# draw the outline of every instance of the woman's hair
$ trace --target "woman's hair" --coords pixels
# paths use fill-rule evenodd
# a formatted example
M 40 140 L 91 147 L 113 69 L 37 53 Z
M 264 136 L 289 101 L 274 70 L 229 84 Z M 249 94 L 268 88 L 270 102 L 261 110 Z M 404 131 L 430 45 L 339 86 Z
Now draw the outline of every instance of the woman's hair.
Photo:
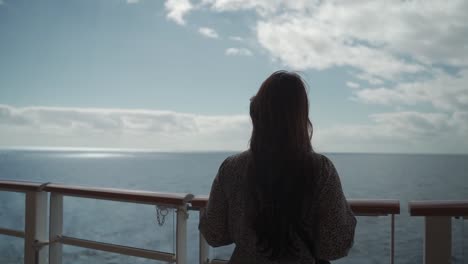
M 277 71 L 267 78 L 262 84 L 256 95 L 251 99 L 250 108 L 250 114 L 253 125 L 253 129 L 250 141 L 250 149 L 253 155 L 253 161 L 249 165 L 248 176 L 251 201 L 253 205 L 253 218 L 252 227 L 257 236 L 257 250 L 273 261 L 293 255 L 295 250 L 292 244 L 292 235 L 301 231 L 301 214 L 307 177 L 313 177 L 310 159 L 312 130 L 312 125 L 309 119 L 309 105 L 305 83 L 298 74 L 284 71 Z

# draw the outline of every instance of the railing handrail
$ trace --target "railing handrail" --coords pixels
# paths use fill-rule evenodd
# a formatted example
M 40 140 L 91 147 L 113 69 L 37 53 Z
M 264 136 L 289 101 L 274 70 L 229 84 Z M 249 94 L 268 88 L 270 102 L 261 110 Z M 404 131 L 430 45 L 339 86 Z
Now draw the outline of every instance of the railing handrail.
M 449 216 L 453 217 L 460 216 L 468 216 L 468 200 L 425 200 L 423 201 L 413 201 L 409 202 L 408 206 L 409 212 L 411 216 Z
M 399 200 L 387 199 L 347 199 L 348 202 L 353 212 L 357 215 L 379 215 L 383 216 L 391 214 L 400 214 L 400 204 Z M 197 209 L 206 207 L 208 200 L 208 195 L 197 195 L 190 201 L 192 208 Z
M 381 215 L 400 214 L 400 201 L 393 199 L 347 199 L 348 202 L 353 212 L 358 215 L 364 215 L 368 214 L 377 215 Z
M 48 184 L 44 189 L 44 191 L 61 194 L 66 196 L 70 196 L 106 200 L 112 200 L 126 202 L 152 204 L 162 204 L 172 206 L 181 206 L 187 204 L 192 199 L 193 195 L 186 193 L 174 193 L 156 192 L 139 190 L 135 190 L 112 188 L 108 188 L 92 187 L 72 185 L 52 184 Z
M 208 200 L 209 196 L 207 195 L 196 195 L 190 202 L 192 208 L 197 209 L 206 207 Z
M 26 181 L 10 180 L 0 180 L 0 189 L 17 192 L 39 191 L 43 186 L 42 190 L 48 192 L 61 194 L 67 196 L 71 196 L 104 200 L 112 200 L 126 202 L 152 204 L 162 204 L 170 206 L 181 206 L 187 204 L 193 198 L 193 194 L 183 193 L 173 193 L 157 192 L 138 190 L 121 189 L 115 188 L 106 188 L 71 185 L 67 185 L 48 183 L 42 183 Z
M 42 183 L 29 181 L 9 180 L 1 180 L 0 178 L 0 190 L 6 190 L 16 192 L 20 192 L 37 191 L 41 187 Z
M 170 193 L 112 188 L 90 187 L 86 186 L 58 184 L 50 183 L 45 186 L 43 190 L 48 192 L 61 194 L 66 196 L 70 196 L 99 199 L 104 200 L 114 200 L 126 202 L 173 205 L 178 206 L 190 203 L 191 207 L 195 209 L 205 207 L 208 200 L 208 195 L 199 195 L 195 196 L 187 193 Z M 348 203 L 355 214 L 362 215 L 377 215 L 400 214 L 400 201 L 391 199 L 348 199 Z M 24 181 L 0 180 L 0 189 L 16 190 L 23 191 L 38 191 L 42 183 Z

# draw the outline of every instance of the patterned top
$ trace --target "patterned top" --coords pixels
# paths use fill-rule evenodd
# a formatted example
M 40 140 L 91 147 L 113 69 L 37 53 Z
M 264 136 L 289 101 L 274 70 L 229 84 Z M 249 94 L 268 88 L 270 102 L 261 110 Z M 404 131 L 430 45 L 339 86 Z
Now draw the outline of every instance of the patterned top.
M 206 211 L 201 216 L 199 228 L 210 246 L 216 247 L 235 243 L 236 247 L 228 263 L 235 264 L 247 264 L 251 263 L 268 264 L 299 264 L 314 264 L 315 260 L 305 243 L 298 236 L 293 242 L 299 249 L 298 257 L 290 260 L 271 261 L 256 251 L 256 238 L 255 231 L 249 226 L 250 220 L 243 207 L 246 187 L 247 166 L 252 156 L 250 150 L 227 158 L 220 167 L 218 173 L 213 182 Z M 304 203 L 309 208 L 304 208 L 302 215 L 293 215 L 290 217 L 303 217 L 304 229 L 312 239 L 316 232 L 314 215 L 319 214 L 318 238 L 318 259 L 333 260 L 346 256 L 353 243 L 356 220 L 344 196 L 338 174 L 332 162 L 325 156 L 313 153 L 313 158 L 317 160 L 321 171 L 318 175 L 317 184 L 318 188 L 313 186 L 309 188 L 316 188 L 318 192 L 318 199 L 307 197 L 310 203 Z

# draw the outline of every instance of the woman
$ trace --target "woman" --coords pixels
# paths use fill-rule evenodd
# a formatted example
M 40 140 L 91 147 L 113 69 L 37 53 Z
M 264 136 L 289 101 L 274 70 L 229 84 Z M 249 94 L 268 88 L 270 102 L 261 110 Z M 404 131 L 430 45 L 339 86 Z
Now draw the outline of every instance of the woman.
M 251 100 L 250 111 L 253 127 L 249 150 L 226 159 L 221 165 L 213 183 L 207 207 L 201 218 L 199 228 L 209 244 L 215 247 L 235 243 L 236 247 L 229 262 L 233 264 L 264 263 L 320 263 L 324 260 L 333 260 L 346 256 L 353 243 L 356 220 L 344 196 L 338 174 L 331 161 L 324 156 L 313 152 L 311 144 L 312 126 L 308 116 L 309 109 L 306 87 L 298 74 L 278 70 L 265 80 L 257 93 Z

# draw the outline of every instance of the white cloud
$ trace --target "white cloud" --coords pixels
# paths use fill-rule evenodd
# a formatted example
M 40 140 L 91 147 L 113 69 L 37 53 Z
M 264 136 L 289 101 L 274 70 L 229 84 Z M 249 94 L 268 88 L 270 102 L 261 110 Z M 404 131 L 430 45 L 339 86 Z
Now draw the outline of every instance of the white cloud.
M 348 87 L 355 89 L 360 87 L 361 86 L 357 83 L 349 81 L 347 81 L 346 84 Z
M 319 1 L 317 0 L 297 0 L 293 1 L 287 0 L 202 0 L 202 5 L 208 5 L 212 9 L 219 12 L 235 11 L 244 10 L 253 10 L 259 15 L 263 17 L 270 16 L 284 9 L 291 11 L 305 11 L 317 5 Z
M 168 12 L 167 17 L 168 19 L 172 20 L 178 24 L 181 25 L 185 25 L 186 23 L 184 16 L 188 13 L 194 8 L 192 4 L 189 0 L 167 0 L 165 3 L 165 7 Z
M 225 54 L 229 56 L 252 56 L 253 54 L 251 50 L 244 48 L 228 48 L 227 50 L 226 48 Z
M 230 36 L 229 39 L 235 41 L 241 42 L 245 40 L 241 37 L 237 36 Z
M 200 27 L 198 31 L 200 34 L 206 37 L 211 38 L 215 38 L 215 39 L 219 38 L 219 36 L 217 32 L 214 29 L 206 27 Z
M 314 144 L 318 150 L 358 152 L 410 152 L 415 153 L 419 152 L 424 153 L 467 153 L 468 149 L 468 143 L 466 139 L 468 136 L 468 112 L 459 112 L 452 114 L 447 114 L 434 112 L 428 113 L 409 111 L 404 112 L 397 112 L 383 113 L 370 115 L 371 124 L 340 124 L 325 128 L 318 129 L 314 135 Z
M 382 48 L 390 52 L 402 53 L 413 57 L 418 60 L 430 63 L 468 64 L 468 56 L 466 52 L 466 45 L 468 38 L 468 25 L 464 22 L 468 8 L 468 2 L 462 0 L 446 1 L 426 1 L 422 0 L 404 1 L 343 1 L 326 1 L 320 7 L 317 13 L 317 17 L 320 21 L 330 24 L 330 29 L 335 31 L 331 34 L 342 35 L 351 40 L 363 41 Z
M 216 0 L 202 0 L 202 4 L 210 6 L 213 10 L 220 11 L 233 11 L 244 10 L 255 9 L 258 13 L 265 14 L 270 13 L 276 11 L 278 1 L 274 0 Z
M 446 128 L 450 128 L 449 121 L 450 117 L 448 115 L 440 113 L 403 112 L 392 112 L 390 113 L 386 113 L 374 114 L 370 116 L 372 120 L 380 126 L 385 127 L 390 137 L 413 139 L 437 136 L 446 131 L 451 131 Z
M 163 151 L 200 150 L 241 150 L 247 148 L 251 130 L 251 124 L 248 115 L 201 115 L 168 111 L 148 110 L 88 108 L 28 107 L 20 108 L 0 104 L 0 146 L 21 146 L 76 147 L 154 149 Z M 459 111 L 452 114 L 437 113 L 403 112 L 374 114 L 370 116 L 371 124 L 343 124 L 316 129 L 314 133 L 314 145 L 319 151 L 396 152 L 468 152 L 468 111 Z
M 359 90 L 355 92 L 355 99 L 365 103 L 389 105 L 401 104 L 408 105 L 414 105 L 424 103 L 432 104 L 436 108 L 445 111 L 463 111 L 468 110 L 468 69 L 460 71 L 456 76 L 439 71 L 433 78 L 428 80 L 399 83 L 395 87 L 387 88 L 383 87 L 377 88 L 370 88 Z
M 380 79 L 376 77 L 366 73 L 359 73 L 361 74 L 356 74 L 355 77 L 361 80 L 367 81 L 369 83 L 373 85 L 379 85 L 384 83 L 383 80 Z
M 458 125 L 460 126 L 459 134 L 463 137 L 464 135 L 464 140 L 461 141 L 463 145 L 463 141 L 467 142 L 466 141 L 466 137 L 468 136 L 468 111 L 464 112 L 458 112 L 458 111 L 453 113 L 451 121 L 451 124 L 455 126 Z
M 288 14 L 258 22 L 256 28 L 258 41 L 274 58 L 278 59 L 285 64 L 298 70 L 313 69 L 317 69 L 321 70 L 333 67 L 342 66 L 351 66 L 371 75 L 383 78 L 390 79 L 396 78 L 403 73 L 416 73 L 424 70 L 423 66 L 419 64 L 411 63 L 405 61 L 380 48 L 375 48 L 369 45 L 359 44 L 349 39 L 344 37 L 346 35 L 333 34 L 334 30 L 327 24 L 306 15 Z
M 463 0 L 445 1 L 438 0 L 430 1 L 421 0 L 403 1 L 396 0 L 386 1 L 360 0 L 356 1 L 338 0 L 313 1 L 307 0 L 290 1 L 285 0 L 203 0 L 202 5 L 216 12 L 231 12 L 243 10 L 253 10 L 258 15 L 255 29 L 258 43 L 269 52 L 271 56 L 288 66 L 297 69 L 325 69 L 338 66 L 350 66 L 358 70 L 357 74 L 374 84 L 382 84 L 382 79 L 395 81 L 407 74 L 426 72 L 435 64 L 443 64 L 457 67 L 468 66 L 468 25 L 465 21 L 468 10 L 468 2 Z
M 201 115 L 168 111 L 118 109 L 31 107 L 19 108 L 0 104 L 0 145 L 7 146 L 17 145 L 28 146 L 56 146 L 89 147 L 138 148 L 146 148 L 164 150 L 212 150 L 241 149 L 246 148 L 251 129 L 249 117 L 244 115 L 216 116 Z
M 136 4 L 140 2 L 140 0 L 127 0 L 127 3 L 130 4 Z
M 468 10 L 468 2 L 463 0 L 445 1 L 438 0 L 430 1 L 419 0 L 405 1 L 386 1 L 360 0 L 356 1 L 338 0 L 313 1 L 307 0 L 290 1 L 286 0 L 202 0 L 197 9 L 206 9 L 216 12 L 230 12 L 252 10 L 256 15 L 256 25 L 254 29 L 258 42 L 273 58 L 294 69 L 302 70 L 309 69 L 324 69 L 343 66 L 350 66 L 358 70 L 356 77 L 368 81 L 372 84 L 381 84 L 385 80 L 397 81 L 405 75 L 431 71 L 432 65 L 440 64 L 458 67 L 468 66 L 468 25 L 465 21 Z M 180 24 L 184 24 L 183 15 L 194 8 L 187 0 L 168 0 L 166 4 L 168 16 Z

